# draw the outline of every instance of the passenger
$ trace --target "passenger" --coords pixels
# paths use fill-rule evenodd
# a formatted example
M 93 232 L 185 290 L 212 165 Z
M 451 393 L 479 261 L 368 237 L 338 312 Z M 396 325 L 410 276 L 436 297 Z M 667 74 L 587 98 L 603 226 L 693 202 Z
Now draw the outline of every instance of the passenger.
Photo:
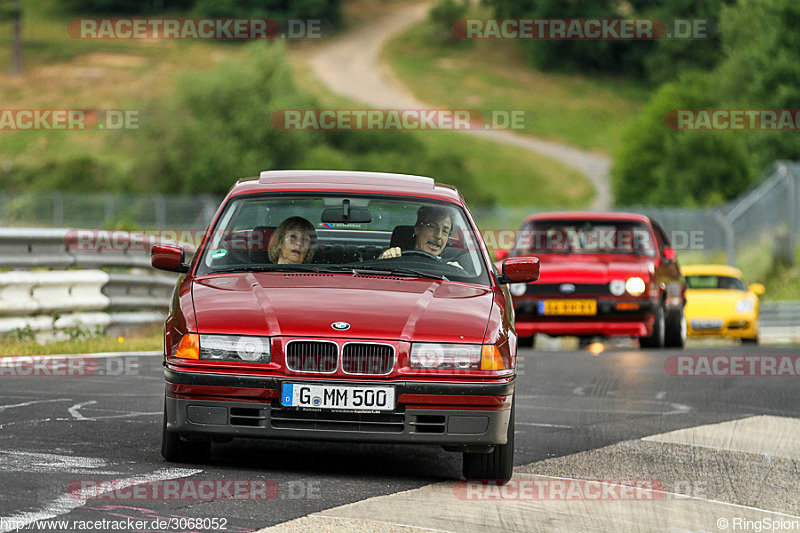
M 453 229 L 453 216 L 448 209 L 435 206 L 422 206 L 417 213 L 417 220 L 414 227 L 414 250 L 427 253 L 438 258 L 445 249 Z M 402 251 L 400 247 L 393 247 L 384 251 L 378 258 L 383 259 L 393 258 L 402 256 Z
M 295 264 L 308 263 L 312 260 L 315 250 L 317 239 L 316 232 L 312 224 L 306 218 L 294 216 L 286 219 L 279 225 L 270 239 L 268 255 L 271 262 L 278 264 Z

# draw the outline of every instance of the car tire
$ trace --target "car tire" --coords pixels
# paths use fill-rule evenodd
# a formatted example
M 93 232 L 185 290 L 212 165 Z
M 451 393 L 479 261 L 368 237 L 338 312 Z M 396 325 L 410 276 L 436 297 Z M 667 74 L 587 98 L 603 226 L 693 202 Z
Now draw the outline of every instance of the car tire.
M 687 334 L 687 327 L 685 317 L 684 307 L 682 305 L 679 310 L 675 310 L 668 314 L 665 324 L 665 346 L 675 348 L 684 348 Z
M 514 438 L 515 403 L 512 398 L 512 407 L 507 432 L 507 444 L 497 445 L 491 453 L 483 453 L 463 452 L 462 474 L 468 480 L 489 481 L 504 485 L 510 480 L 513 474 Z
M 522 337 L 518 337 L 518 348 L 535 348 L 536 335 L 535 334 L 531 336 Z
M 587 349 L 594 341 L 594 337 L 590 336 L 579 336 L 578 339 L 578 348 L 581 349 Z
M 753 338 L 744 338 L 740 339 L 740 340 L 742 344 L 753 345 L 758 345 L 759 343 L 759 339 L 760 338 L 757 337 Z
M 166 403 L 165 401 L 162 430 L 162 443 L 161 454 L 168 462 L 187 463 L 198 463 L 207 460 L 210 454 L 211 445 L 211 441 L 194 441 L 190 442 L 183 439 L 179 433 L 167 430 L 167 418 Z
M 650 336 L 639 338 L 639 344 L 641 348 L 654 348 L 656 349 L 663 348 L 665 343 L 665 314 L 663 304 L 659 304 L 656 308 L 653 330 Z

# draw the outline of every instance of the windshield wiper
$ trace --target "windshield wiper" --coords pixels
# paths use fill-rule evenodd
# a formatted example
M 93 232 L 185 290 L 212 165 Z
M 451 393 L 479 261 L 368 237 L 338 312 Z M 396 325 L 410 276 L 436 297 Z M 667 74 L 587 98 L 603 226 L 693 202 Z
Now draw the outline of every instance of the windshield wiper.
M 388 275 L 399 275 L 409 277 L 415 277 L 440 280 L 445 281 L 449 281 L 447 276 L 430 273 L 408 268 L 398 267 L 389 268 L 362 266 L 363 267 L 352 268 L 348 268 L 355 274 Z
M 219 273 L 240 272 L 310 272 L 314 273 L 321 272 L 339 272 L 340 270 L 336 269 L 332 269 L 327 266 L 323 266 L 305 265 L 273 264 L 271 265 L 245 265 L 220 268 L 213 270 L 209 274 Z

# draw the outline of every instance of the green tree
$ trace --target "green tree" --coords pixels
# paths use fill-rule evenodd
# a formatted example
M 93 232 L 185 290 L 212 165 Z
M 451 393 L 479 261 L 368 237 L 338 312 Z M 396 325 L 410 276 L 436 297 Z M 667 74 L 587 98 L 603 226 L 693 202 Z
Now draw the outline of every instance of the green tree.
M 670 111 L 684 109 L 700 109 L 714 107 L 717 99 L 711 78 L 700 74 L 683 76 L 680 81 L 666 84 L 658 90 L 627 132 L 615 156 L 612 171 L 612 187 L 616 203 L 624 205 L 700 205 L 719 204 L 734 197 L 751 184 L 753 170 L 747 157 L 741 132 L 691 131 L 674 131 L 664 122 Z

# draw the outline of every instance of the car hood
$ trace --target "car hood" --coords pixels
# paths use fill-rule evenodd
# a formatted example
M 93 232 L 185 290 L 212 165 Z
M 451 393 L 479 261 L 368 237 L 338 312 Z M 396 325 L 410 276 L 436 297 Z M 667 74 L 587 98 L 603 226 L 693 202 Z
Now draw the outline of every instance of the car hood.
M 343 274 L 289 273 L 238 273 L 203 277 L 193 282 L 193 299 L 199 333 L 219 333 L 274 336 L 307 336 L 365 338 L 390 340 L 482 343 L 493 300 L 491 288 L 432 280 Z M 345 331 L 337 331 L 331 326 L 335 322 L 347 322 L 351 327 Z
M 572 255 L 550 255 L 540 258 L 540 277 L 536 283 L 577 283 L 590 284 L 607 283 L 616 279 L 624 280 L 632 276 L 639 276 L 646 280 L 652 277 L 654 270 L 654 261 L 649 258 L 639 257 L 634 260 L 622 260 L 617 258 L 579 257 Z
M 738 301 L 744 297 L 748 296 L 749 293 L 740 290 L 718 289 L 686 289 L 686 311 L 687 315 L 697 316 L 705 314 L 716 314 L 733 312 Z

